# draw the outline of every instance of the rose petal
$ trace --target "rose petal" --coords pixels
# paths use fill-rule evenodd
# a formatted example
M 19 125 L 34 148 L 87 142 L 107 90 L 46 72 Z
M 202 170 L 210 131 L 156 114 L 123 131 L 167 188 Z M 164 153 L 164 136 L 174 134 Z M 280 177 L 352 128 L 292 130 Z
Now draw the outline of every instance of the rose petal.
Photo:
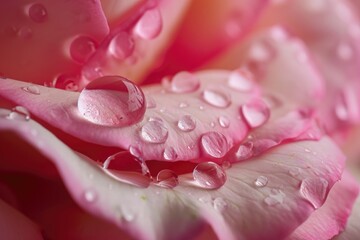
M 0 14 L 2 17 L 0 24 L 0 50 L 1 54 L 0 67 L 0 71 L 1 75 L 24 81 L 49 84 L 60 75 L 77 74 L 80 68 L 79 63 L 73 58 L 70 50 L 71 44 L 77 37 L 82 36 L 78 48 L 73 48 L 75 55 L 80 55 L 84 61 L 90 56 L 109 31 L 107 23 L 102 11 L 99 0 L 91 1 L 86 0 L 76 1 L 47 1 L 43 3 L 36 3 L 30 0 L 15 0 L 13 1 L 1 1 L 0 6 Z
M 225 239 L 237 239 L 241 237 L 245 239 L 272 239 L 285 237 L 309 217 L 311 213 L 325 201 L 328 192 L 336 181 L 340 178 L 344 162 L 344 158 L 337 148 L 329 139 L 325 138 L 319 141 L 305 141 L 281 145 L 264 154 L 249 161 L 237 163 L 226 171 L 228 180 L 222 188 L 211 191 L 188 184 L 191 178 L 188 174 L 180 176 L 180 184 L 172 190 L 162 188 L 152 185 L 145 189 L 135 187 L 118 181 L 110 177 L 95 164 L 75 154 L 49 132 L 33 121 L 11 120 L 1 117 L 0 122 L 0 129 L 15 131 L 46 156 L 56 165 L 74 199 L 83 207 L 94 214 L 104 217 L 131 233 L 134 237 L 150 239 L 165 239 L 180 237 L 194 229 L 201 218 L 210 223 L 219 237 Z M 255 183 L 260 176 L 267 176 L 267 183 L 261 186 Z M 31 133 L 35 128 L 38 133 L 37 138 L 33 137 Z M 1 116 L 7 115 L 10 111 L 2 110 Z M 229 154 L 225 159 L 229 160 L 235 156 Z M 310 148 L 310 153 L 304 150 Z

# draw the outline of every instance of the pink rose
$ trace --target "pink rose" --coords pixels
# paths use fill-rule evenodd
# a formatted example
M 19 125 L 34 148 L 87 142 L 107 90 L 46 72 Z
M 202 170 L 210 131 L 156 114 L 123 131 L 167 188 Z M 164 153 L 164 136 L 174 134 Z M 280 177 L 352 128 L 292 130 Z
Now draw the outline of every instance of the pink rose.
M 356 239 L 360 233 L 356 223 L 360 217 L 359 184 L 345 169 L 345 157 L 340 148 L 346 149 L 349 133 L 360 120 L 359 98 L 360 6 L 355 0 L 295 0 L 269 1 L 265 0 L 185 1 L 117 1 L 113 0 L 41 1 L 16 0 L 0 2 L 0 71 L 3 77 L 0 81 L 0 157 L 0 235 L 8 239 L 281 239 Z

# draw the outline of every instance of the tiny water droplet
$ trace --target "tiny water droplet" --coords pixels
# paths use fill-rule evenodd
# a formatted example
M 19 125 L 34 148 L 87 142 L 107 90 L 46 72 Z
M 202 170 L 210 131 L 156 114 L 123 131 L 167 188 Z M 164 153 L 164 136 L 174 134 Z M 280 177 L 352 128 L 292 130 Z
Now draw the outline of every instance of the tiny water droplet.
M 268 178 L 265 176 L 259 176 L 255 181 L 254 183 L 256 187 L 261 188 L 266 186 L 268 182 Z
M 269 119 L 270 115 L 270 111 L 268 107 L 265 102 L 261 100 L 256 100 L 258 101 L 253 101 L 242 106 L 241 109 L 242 114 L 249 125 L 249 126 L 253 128 L 258 127 L 262 125 Z
M 239 69 L 237 70 L 232 72 L 229 77 L 228 82 L 229 86 L 234 89 L 240 91 L 250 91 L 254 86 L 253 77 L 250 72 L 243 69 Z
M 230 121 L 228 117 L 224 116 L 220 116 L 218 119 L 219 125 L 224 128 L 228 128 L 230 125 Z
M 308 201 L 310 202 L 315 209 L 319 208 L 324 203 L 328 189 L 328 185 L 329 185 L 328 181 L 326 179 L 319 177 L 321 178 L 306 178 L 301 182 L 300 189 L 300 194 Z
M 308 153 L 312 152 L 311 151 L 310 149 L 306 148 L 303 150 Z
M 177 125 L 179 129 L 185 132 L 188 132 L 194 130 L 196 126 L 196 122 L 195 121 L 190 115 L 185 115 L 181 117 L 178 122 Z
M 97 79 L 91 82 L 82 90 L 78 99 L 78 110 L 87 120 L 96 124 L 108 126 L 119 127 L 127 126 L 138 122 L 143 118 L 145 111 L 145 98 L 143 93 L 140 88 L 130 81 L 122 77 L 116 76 L 105 76 Z
M 297 167 L 293 167 L 295 168 L 292 168 L 288 171 L 290 175 L 294 177 L 299 175 L 300 173 L 300 169 Z
M 124 209 L 122 211 L 122 216 L 123 220 L 127 222 L 131 222 L 135 220 L 135 214 L 130 210 L 126 208 L 128 207 L 124 207 Z
M 29 111 L 24 107 L 22 106 L 17 106 L 13 108 L 12 108 L 11 112 L 7 115 L 7 119 L 14 120 L 22 120 L 29 121 L 31 119 Z
M 173 76 L 171 83 L 171 91 L 178 93 L 194 92 L 195 91 L 200 87 L 200 82 L 196 75 L 193 74 L 189 72 L 183 71 L 182 71 Z
M 226 210 L 227 206 L 228 206 L 226 201 L 222 198 L 220 197 L 218 197 L 214 199 L 213 204 L 215 210 L 219 212 L 222 212 Z
M 175 172 L 171 171 L 173 170 L 163 169 L 165 170 L 161 170 L 157 175 L 157 185 L 166 188 L 171 188 L 169 189 L 176 187 L 179 183 L 178 177 Z
M 87 200 L 87 202 L 91 203 L 95 202 L 97 198 L 97 194 L 92 190 L 86 190 L 84 193 L 84 198 L 86 202 Z
M 217 164 L 213 162 L 205 162 L 198 164 L 193 171 L 193 176 L 195 180 L 201 187 L 209 189 L 215 189 L 219 188 L 225 184 L 227 178 L 225 172 L 222 168 L 222 167 Z
M 157 37 L 160 33 L 162 29 L 162 18 L 159 9 L 155 8 L 145 12 L 141 18 L 139 20 L 136 25 L 134 29 L 134 32 L 139 36 L 144 39 L 152 39 Z
M 253 149 L 254 145 L 252 141 L 250 141 L 243 144 L 241 144 L 235 154 L 237 160 L 243 160 L 247 159 L 253 155 Z
M 28 14 L 31 19 L 32 20 L 37 23 L 41 23 L 45 22 L 48 18 L 48 14 L 46 9 L 43 5 L 39 3 L 35 3 L 30 6 Z
M 188 104 L 183 102 L 182 101 L 179 105 L 180 108 L 184 108 L 188 107 Z
M 201 145 L 205 153 L 206 153 L 212 157 L 216 158 L 220 158 L 224 156 L 226 156 L 225 155 L 229 149 L 229 147 L 228 142 L 226 138 L 222 133 L 216 132 L 210 132 L 203 134 L 201 138 Z
M 55 88 L 58 88 L 70 91 L 78 91 L 79 89 L 78 83 L 78 79 L 77 77 L 65 74 L 61 74 L 63 75 L 59 75 L 53 82 L 53 86 L 54 84 Z
M 31 86 L 22 87 L 21 89 L 29 93 L 36 95 L 40 95 L 40 91 L 38 87 L 34 85 L 29 85 Z
M 168 136 L 168 131 L 167 129 L 162 122 L 156 121 L 152 121 L 145 123 L 141 129 L 141 131 L 140 133 L 143 140 L 150 143 L 163 143 L 167 140 Z
M 165 160 L 173 160 L 177 159 L 178 155 L 173 147 L 166 147 L 163 153 L 163 156 Z
M 232 165 L 230 164 L 232 163 L 226 160 L 222 163 L 222 166 L 221 164 L 222 168 L 226 170 L 227 169 L 231 168 Z
M 109 52 L 116 58 L 120 60 L 122 60 L 126 58 L 132 54 L 134 50 L 134 41 L 130 35 L 127 32 L 124 31 L 117 33 L 112 39 L 109 45 Z
M 258 42 L 254 42 L 250 48 L 249 57 L 250 55 L 251 60 L 263 63 L 269 62 L 270 60 L 274 58 L 275 54 L 275 51 L 271 45 L 270 42 L 266 41 L 260 41 Z
M 213 106 L 221 108 L 225 108 L 229 106 L 231 104 L 231 100 L 229 95 L 224 92 L 212 89 L 205 89 L 202 94 L 202 97 L 205 102 Z
M 97 46 L 96 42 L 91 38 L 87 36 L 78 36 L 71 42 L 70 49 L 70 54 L 71 58 L 77 62 L 82 63 L 86 62 L 90 57 L 96 50 Z
M 26 26 L 24 26 L 20 28 L 19 29 L 17 32 L 18 37 L 22 38 L 23 39 L 28 39 L 32 38 L 33 32 L 33 31 L 30 27 Z
M 274 189 L 273 189 L 270 194 L 269 196 L 264 199 L 265 204 L 269 206 L 273 206 L 278 204 L 282 204 L 284 201 L 285 195 L 282 191 Z

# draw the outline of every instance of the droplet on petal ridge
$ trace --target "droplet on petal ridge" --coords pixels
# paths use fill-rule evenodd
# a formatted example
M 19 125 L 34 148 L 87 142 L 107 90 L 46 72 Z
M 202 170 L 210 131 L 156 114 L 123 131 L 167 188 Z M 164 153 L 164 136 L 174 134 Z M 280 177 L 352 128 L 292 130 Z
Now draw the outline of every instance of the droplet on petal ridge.
M 306 200 L 310 202 L 315 209 L 319 208 L 324 202 L 325 201 L 328 187 L 328 182 L 326 179 L 322 178 L 305 178 L 301 183 L 300 189 L 300 193 Z
M 30 113 L 25 107 L 19 106 L 15 106 L 17 107 L 12 108 L 11 112 L 8 114 L 7 119 L 14 120 L 23 120 L 28 121 L 32 118 L 30 118 Z
M 179 93 L 193 92 L 197 90 L 200 86 L 200 82 L 196 75 L 192 74 L 193 73 L 182 71 L 184 72 L 180 72 L 173 76 L 173 77 L 171 81 L 171 86 L 170 84 L 171 91 Z
M 159 9 L 155 8 L 145 12 L 141 18 L 139 20 L 136 25 L 134 29 L 134 32 L 139 36 L 144 39 L 152 39 L 157 37 L 160 33 L 162 29 L 162 18 Z
M 228 142 L 226 138 L 222 133 L 216 132 L 210 132 L 203 134 L 201 138 L 201 145 L 205 153 L 215 158 L 220 158 L 224 156 L 226 156 L 225 155 L 229 149 L 229 147 Z
M 36 95 L 40 95 L 40 91 L 38 87 L 34 85 L 29 85 L 31 86 L 22 87 L 22 91 L 23 90 L 29 93 Z
M 234 89 L 240 91 L 249 91 L 254 87 L 254 83 L 251 75 L 250 72 L 240 69 L 239 70 L 232 72 L 229 77 L 228 82 L 229 86 Z
M 164 126 L 163 122 L 155 121 L 150 121 L 146 123 L 145 123 L 143 127 L 142 126 L 141 131 L 140 133 L 143 140 L 150 143 L 163 143 L 167 140 L 168 136 L 168 129 Z
M 72 59 L 79 63 L 83 63 L 87 61 L 92 54 L 96 51 L 97 46 L 94 40 L 87 36 L 78 36 L 71 42 L 70 49 L 70 55 Z
M 261 188 L 266 186 L 268 182 L 268 178 L 265 176 L 259 176 L 255 181 L 254 183 L 256 187 Z
M 43 5 L 39 3 L 35 3 L 30 6 L 28 12 L 29 16 L 33 21 L 37 23 L 41 23 L 45 22 L 48 18 L 48 14 L 46 9 Z
M 116 58 L 120 60 L 122 60 L 126 58 L 131 55 L 134 50 L 134 42 L 132 38 L 128 33 L 123 31 L 116 34 L 111 41 L 109 45 L 109 52 Z
M 176 187 L 179 183 L 178 177 L 174 171 L 167 169 L 163 169 L 165 170 L 161 170 L 157 175 L 157 185 L 166 188 L 172 188 Z
M 194 130 L 196 126 L 196 122 L 195 121 L 190 115 L 185 115 L 181 117 L 178 122 L 177 125 L 179 129 L 185 132 L 188 132 Z
M 178 155 L 173 147 L 166 147 L 163 153 L 163 156 L 165 160 L 173 160 L 177 159 Z
M 145 98 L 143 93 L 140 88 L 130 81 L 122 77 L 116 76 L 105 76 L 97 79 L 89 83 L 81 92 L 78 101 L 78 110 L 87 120 L 96 124 L 108 126 L 119 127 L 127 126 L 139 122 L 143 117 L 146 109 L 145 106 Z
M 195 180 L 201 187 L 209 189 L 215 189 L 219 188 L 225 184 L 227 178 L 226 175 L 225 171 L 217 164 L 213 162 L 204 162 L 199 164 L 198 164 L 193 171 L 193 176 Z
M 228 117 L 224 116 L 220 116 L 218 119 L 219 125 L 224 128 L 228 128 L 230 125 L 230 119 Z
M 207 103 L 213 106 L 221 108 L 225 108 L 229 106 L 231 104 L 231 100 L 229 95 L 224 92 L 213 89 L 205 89 L 202 94 L 203 100 Z
M 241 108 L 241 112 L 249 126 L 253 128 L 258 127 L 262 125 L 269 119 L 270 115 L 270 111 L 266 103 L 259 99 L 258 100 L 248 103 L 244 104 Z

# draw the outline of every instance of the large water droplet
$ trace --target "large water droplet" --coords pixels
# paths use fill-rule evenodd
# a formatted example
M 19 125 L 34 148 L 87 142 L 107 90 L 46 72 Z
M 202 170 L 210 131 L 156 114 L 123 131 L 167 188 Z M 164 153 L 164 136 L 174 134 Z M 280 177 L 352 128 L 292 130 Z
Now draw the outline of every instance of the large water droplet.
M 255 181 L 254 183 L 256 187 L 260 187 L 258 188 L 264 187 L 266 186 L 268 182 L 268 178 L 265 176 L 259 176 Z
M 180 93 L 191 92 L 196 91 L 200 86 L 200 82 L 196 75 L 193 74 L 189 72 L 184 71 L 178 73 L 172 78 L 171 85 L 171 90 L 174 92 Z
M 225 171 L 217 164 L 213 162 L 204 162 L 199 164 L 198 164 L 193 171 L 193 176 L 196 181 L 201 187 L 209 189 L 215 189 L 219 188 L 225 184 L 227 178 L 226 175 Z
M 247 71 L 242 69 L 238 69 L 238 70 L 231 73 L 229 77 L 228 82 L 229 86 L 234 89 L 240 91 L 249 91 L 254 87 L 253 76 Z
M 30 118 L 30 114 L 28 110 L 24 107 L 20 106 L 15 106 L 17 107 L 12 108 L 11 112 L 8 114 L 7 119 L 14 120 L 23 120 L 28 121 L 32 118 Z
M 247 159 L 253 155 L 253 150 L 254 146 L 253 142 L 250 141 L 243 144 L 241 144 L 235 154 L 237 160 L 243 160 Z
M 46 9 L 43 5 L 39 3 L 35 3 L 30 6 L 29 11 L 28 13 L 30 18 L 35 22 L 37 23 L 41 23 L 45 22 L 48 18 L 47 10 Z
M 85 201 L 90 202 L 88 203 L 92 203 L 96 201 L 97 199 L 97 195 L 95 191 L 93 190 L 86 190 L 84 193 L 84 197 Z
M 270 111 L 266 103 L 261 100 L 256 100 L 258 101 L 253 101 L 244 105 L 241 107 L 241 111 L 246 121 L 249 125 L 249 126 L 253 128 L 258 127 L 262 125 L 269 119 L 270 115 Z
M 215 210 L 219 212 L 221 212 L 225 211 L 227 207 L 227 203 L 223 198 L 219 197 L 218 197 L 214 199 L 213 204 Z
M 168 131 L 166 127 L 164 126 L 163 122 L 155 121 L 151 121 L 146 123 L 145 124 L 141 129 L 141 136 L 144 141 L 151 143 L 163 143 L 167 140 L 168 136 Z
M 89 83 L 81 92 L 78 101 L 78 108 L 80 113 L 88 120 L 94 123 L 107 126 L 122 127 L 137 123 L 143 118 L 145 111 L 145 98 L 143 92 L 132 82 L 122 77 L 116 76 L 105 76 L 97 79 Z
M 178 155 L 173 147 L 166 147 L 163 153 L 163 156 L 165 160 L 173 160 L 177 159 Z
M 220 158 L 224 156 L 227 152 L 229 148 L 228 142 L 225 136 L 222 134 L 218 132 L 209 132 L 202 135 L 201 140 L 201 145 L 204 151 L 209 155 L 215 158 Z
M 158 36 L 160 33 L 162 29 L 162 18 L 159 9 L 155 8 L 145 12 L 141 18 L 140 18 L 135 27 L 134 30 L 135 33 L 142 38 L 147 39 L 152 39 Z
M 231 100 L 229 95 L 224 92 L 213 89 L 205 89 L 202 94 L 204 101 L 213 106 L 221 108 L 225 108 L 229 106 L 231 104 Z
M 312 204 L 315 209 L 319 208 L 324 203 L 328 189 L 328 182 L 326 179 L 322 178 L 305 178 L 301 183 L 300 190 L 300 194 L 308 201 Z
M 219 125 L 224 128 L 228 128 L 230 125 L 230 121 L 228 117 L 224 116 L 220 116 L 218 119 Z
M 175 172 L 171 171 L 173 170 L 163 169 L 165 170 L 161 170 L 157 175 L 157 185 L 166 188 L 172 188 L 176 187 L 179 183 L 178 177 Z
M 132 38 L 128 33 L 123 31 L 116 34 L 111 41 L 109 45 L 109 52 L 116 58 L 120 60 L 122 60 L 126 58 L 131 55 L 134 49 L 134 42 Z
M 87 36 L 79 36 L 73 40 L 70 46 L 70 55 L 72 59 L 80 63 L 82 63 L 86 62 L 89 58 L 96 50 L 97 46 L 94 40 L 91 38 Z
M 31 86 L 22 87 L 21 89 L 29 93 L 37 95 L 40 95 L 40 91 L 38 87 L 34 85 L 29 85 Z
M 180 130 L 187 132 L 194 130 L 196 126 L 196 123 L 194 119 L 189 115 L 185 115 L 181 117 L 178 122 L 177 125 Z

